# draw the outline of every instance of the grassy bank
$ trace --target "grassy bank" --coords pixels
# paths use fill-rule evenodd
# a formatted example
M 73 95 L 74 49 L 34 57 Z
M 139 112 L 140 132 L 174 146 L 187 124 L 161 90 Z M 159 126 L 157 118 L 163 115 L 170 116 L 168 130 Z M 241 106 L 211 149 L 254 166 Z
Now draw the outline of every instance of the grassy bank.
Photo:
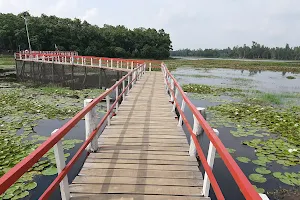
M 230 60 L 189 60 L 173 59 L 169 59 L 171 60 L 166 60 L 164 61 L 167 65 L 169 69 L 175 69 L 178 67 L 185 67 L 206 68 L 224 68 L 237 69 L 258 70 L 264 70 L 279 71 L 296 72 L 300 72 L 300 62 L 277 62 L 256 61 L 252 61 Z
M 15 61 L 13 56 L 8 56 L 0 55 L 0 67 L 10 66 L 15 64 Z

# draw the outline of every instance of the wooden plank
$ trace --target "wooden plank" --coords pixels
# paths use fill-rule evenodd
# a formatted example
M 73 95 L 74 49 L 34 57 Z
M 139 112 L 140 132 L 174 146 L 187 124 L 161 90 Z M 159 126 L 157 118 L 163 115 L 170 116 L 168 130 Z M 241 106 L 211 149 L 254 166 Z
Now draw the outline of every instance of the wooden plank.
M 118 143 L 110 141 L 107 141 L 106 140 L 104 144 L 104 140 L 102 140 L 100 139 L 102 138 L 98 139 L 98 143 L 101 148 L 102 144 L 109 145 L 120 145 L 135 146 L 139 145 L 146 146 L 144 145 L 155 147 L 182 147 L 189 148 L 189 146 L 188 144 L 183 142 L 181 143 L 162 143 L 144 142 L 123 142 L 125 141 L 121 142 Z
M 133 194 L 93 194 L 77 193 L 73 193 L 71 199 L 72 200 L 97 200 L 101 199 L 110 200 L 210 200 L 210 198 L 198 196 L 184 196 L 164 195 L 153 195 Z
M 180 144 L 182 143 L 186 143 L 187 140 L 185 139 L 166 139 L 147 138 L 129 138 L 125 137 L 123 138 L 119 137 L 121 138 L 100 138 L 100 141 L 104 141 L 104 144 L 107 140 L 109 142 L 122 143 L 131 142 L 131 143 L 135 142 L 140 143 L 140 142 L 155 143 L 176 143 Z
M 181 195 L 200 196 L 200 195 L 202 191 L 201 187 L 192 187 L 170 186 L 165 186 L 143 185 L 133 185 L 111 184 L 113 185 L 105 184 L 100 185 L 96 184 L 72 184 L 70 187 L 70 191 L 73 193 L 79 193 L 100 194 L 106 194 L 108 193 L 113 194 L 117 193 L 136 194 L 142 194 L 163 195 Z
M 175 155 L 171 156 L 167 155 L 157 155 L 139 154 L 123 154 L 105 153 L 93 153 L 89 155 L 89 158 L 100 158 L 119 159 L 128 159 L 147 160 L 172 160 L 191 161 L 195 161 L 196 159 L 195 157 L 185 156 Z
M 144 149 L 148 151 L 169 151 L 184 152 L 188 152 L 189 150 L 188 148 L 182 147 L 168 147 L 156 146 L 152 146 L 134 145 L 117 145 L 119 146 L 113 145 L 105 145 L 105 144 L 100 147 L 100 150 L 135 150 L 144 150 Z
M 194 166 L 190 166 L 184 165 L 183 166 L 179 165 L 153 165 L 146 163 L 148 164 L 128 164 L 108 163 L 93 163 L 85 162 L 83 166 L 83 168 L 100 169 L 112 169 L 110 168 L 117 169 L 126 169 L 145 170 L 153 170 L 172 171 L 199 171 L 198 167 Z
M 109 159 L 101 158 L 102 159 L 94 158 L 88 158 L 87 157 L 86 162 L 93 163 L 108 163 L 133 164 L 146 164 L 165 165 L 184 165 L 193 166 L 197 166 L 199 165 L 197 161 L 190 161 L 172 160 L 147 160 L 121 159 L 113 159 L 107 158 Z
M 89 177 L 81 176 L 77 176 L 73 181 L 73 183 L 88 184 L 140 184 L 142 183 L 146 185 L 158 185 L 179 186 L 189 186 L 193 187 L 195 186 L 199 187 L 203 185 L 203 180 L 185 179 L 186 178 L 180 179 L 178 182 L 178 179 L 166 178 L 146 178 L 126 177 L 127 178 L 121 177 L 110 177 L 110 180 L 105 177 L 97 177 L 87 176 Z
M 109 150 L 104 149 L 100 149 L 96 152 L 103 153 L 110 153 L 127 154 L 140 154 L 157 155 L 181 155 L 185 156 L 189 155 L 188 152 L 189 151 L 151 151 L 147 151 L 147 149 L 141 150 L 119 150 L 115 149 Z
M 151 133 L 146 133 L 140 132 L 135 134 L 137 135 L 132 134 L 132 132 L 128 133 L 111 133 L 105 132 L 107 133 L 102 133 L 101 136 L 103 138 L 118 138 L 122 137 L 131 138 L 153 138 L 160 139 L 158 138 L 167 139 L 185 139 L 187 138 L 183 135 L 163 135 Z

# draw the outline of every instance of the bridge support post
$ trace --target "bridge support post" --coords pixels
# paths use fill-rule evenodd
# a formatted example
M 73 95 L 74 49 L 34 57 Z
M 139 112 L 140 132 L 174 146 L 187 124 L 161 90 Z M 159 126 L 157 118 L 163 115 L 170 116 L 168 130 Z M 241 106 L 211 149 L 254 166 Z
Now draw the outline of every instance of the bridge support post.
M 177 101 L 178 94 L 178 90 L 175 86 L 174 91 L 175 89 L 175 97 L 173 103 L 172 111 L 170 112 L 175 112 L 176 105 L 175 100 L 176 99 Z
M 92 110 L 85 115 L 85 124 L 86 140 L 89 138 L 91 133 L 95 130 L 96 126 L 96 110 L 94 107 Z M 98 149 L 98 139 L 96 135 L 92 140 L 90 144 L 87 146 L 86 150 L 90 152 L 96 152 Z M 86 107 L 89 103 L 93 101 L 93 99 L 85 99 L 84 102 L 84 107 Z
M 57 170 L 58 174 L 62 173 L 61 172 L 65 167 L 66 166 L 65 161 L 63 148 L 61 139 L 60 141 L 59 141 L 55 144 L 53 148 L 56 162 Z M 66 175 L 60 183 L 60 187 L 61 199 L 64 200 L 69 200 L 70 198 L 70 193 L 68 181 L 68 176 Z M 58 129 L 56 129 L 50 134 L 53 135 L 54 135 Z
M 115 98 L 117 102 L 116 105 L 116 114 L 118 112 L 119 106 L 119 102 L 118 98 L 119 94 L 119 86 L 117 86 L 115 90 L 116 90 L 116 97 Z M 115 82 L 118 83 L 118 81 Z
M 122 93 L 123 91 L 122 97 L 122 101 L 124 101 L 125 97 L 125 92 L 126 94 L 125 87 L 125 80 L 123 80 L 122 83 Z
M 130 88 L 131 76 L 129 74 L 128 79 L 128 86 L 126 94 L 127 96 L 129 93 Z
M 213 168 L 214 162 L 216 151 L 216 149 L 212 143 L 213 142 L 210 142 L 209 147 L 207 158 L 208 165 L 209 165 L 212 170 Z M 208 197 L 209 195 L 210 185 L 210 181 L 206 172 L 204 176 L 203 189 L 203 195 L 204 197 Z M 216 135 L 219 136 L 219 131 L 217 129 L 213 129 Z
M 110 100 L 109 93 L 106 97 L 107 108 L 107 112 L 109 112 L 110 108 Z M 107 118 L 107 126 L 110 126 L 111 122 L 111 114 L 109 114 Z M 108 90 L 110 89 L 105 89 Z
M 182 99 L 181 109 L 184 114 L 184 112 L 186 103 L 184 99 Z M 179 114 L 180 116 L 179 115 L 178 125 L 177 126 L 181 127 L 182 125 L 182 120 L 183 122 L 181 114 Z M 186 95 L 186 92 L 185 93 Z
M 203 133 L 203 130 L 195 116 L 193 115 L 194 120 L 193 129 L 193 133 L 197 136 L 198 136 Z M 197 153 L 195 145 L 191 136 L 190 137 L 190 144 L 189 155 L 195 157 L 196 157 Z M 206 118 L 205 109 L 206 108 L 198 107 L 197 108 L 197 109 L 204 118 L 204 119 Z

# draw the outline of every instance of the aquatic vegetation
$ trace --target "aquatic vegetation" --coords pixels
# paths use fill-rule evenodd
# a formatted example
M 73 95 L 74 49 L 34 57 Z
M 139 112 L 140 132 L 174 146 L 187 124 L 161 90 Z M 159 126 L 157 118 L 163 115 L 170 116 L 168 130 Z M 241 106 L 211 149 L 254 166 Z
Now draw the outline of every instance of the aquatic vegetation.
M 296 77 L 292 76 L 288 76 L 285 78 L 290 79 L 296 79 Z
M 271 171 L 264 167 L 259 167 L 255 169 L 256 172 L 260 174 L 266 174 L 264 175 L 269 174 L 271 173 Z
M 259 183 L 263 183 L 267 181 L 267 180 L 263 175 L 259 174 L 251 174 L 250 173 L 249 178 L 251 181 Z
M 273 176 L 278 179 L 283 183 L 284 183 L 288 185 L 294 186 L 297 185 L 295 186 L 300 186 L 300 172 L 297 173 L 293 172 L 291 173 L 287 172 L 283 173 L 279 172 L 275 172 L 274 171 Z
M 257 186 L 253 185 L 257 192 L 262 194 L 266 192 L 265 191 L 263 188 L 257 188 Z
M 249 163 L 251 160 L 249 158 L 245 157 L 237 157 L 236 159 L 241 162 L 244 163 Z
M 84 99 L 98 96 L 103 91 L 98 89 L 92 90 L 74 91 L 66 88 L 48 87 L 38 87 L 32 88 L 26 85 L 14 83 L 10 84 L 6 83 L 0 83 L 1 85 L 10 86 L 1 89 L 0 98 L 0 175 L 1 176 L 39 146 L 44 141 L 49 137 L 37 135 L 35 128 L 38 124 L 38 121 L 44 119 L 66 119 L 74 116 L 78 111 L 82 109 Z M 37 185 L 34 181 L 34 177 L 38 175 L 53 175 L 57 174 L 56 164 L 53 149 L 44 155 L 44 157 L 38 162 L 1 196 L 0 194 L 0 199 L 19 199 L 29 195 L 29 191 L 37 187 Z M 70 156 L 69 150 L 75 147 L 75 145 L 83 141 L 74 139 L 72 140 L 63 140 L 63 147 L 65 151 L 65 158 Z
M 236 94 L 236 95 L 241 93 L 243 91 L 240 89 L 232 88 L 228 88 L 212 86 L 200 84 L 186 84 L 188 85 L 183 85 L 182 87 L 185 92 L 188 92 L 202 94 L 211 94 L 217 96 L 215 95 L 228 94 L 232 94 L 232 93 Z

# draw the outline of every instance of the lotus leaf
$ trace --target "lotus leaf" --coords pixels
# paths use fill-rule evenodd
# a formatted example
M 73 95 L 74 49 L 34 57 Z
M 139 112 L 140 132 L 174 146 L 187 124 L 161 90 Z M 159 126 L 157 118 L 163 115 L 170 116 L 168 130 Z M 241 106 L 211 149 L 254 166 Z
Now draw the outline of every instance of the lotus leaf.
M 41 174 L 48 176 L 57 174 L 57 168 L 52 166 L 50 167 L 49 167 L 41 172 L 43 173 Z
M 260 174 L 269 174 L 272 172 L 264 167 L 258 167 L 260 168 L 256 168 L 255 171 Z
M 245 157 L 237 157 L 236 159 L 241 162 L 244 163 L 249 163 L 251 160 L 249 158 Z
M 264 175 L 258 174 L 250 174 L 249 177 L 250 180 L 255 182 L 262 183 L 266 182 L 268 180 L 264 177 L 262 176 Z

